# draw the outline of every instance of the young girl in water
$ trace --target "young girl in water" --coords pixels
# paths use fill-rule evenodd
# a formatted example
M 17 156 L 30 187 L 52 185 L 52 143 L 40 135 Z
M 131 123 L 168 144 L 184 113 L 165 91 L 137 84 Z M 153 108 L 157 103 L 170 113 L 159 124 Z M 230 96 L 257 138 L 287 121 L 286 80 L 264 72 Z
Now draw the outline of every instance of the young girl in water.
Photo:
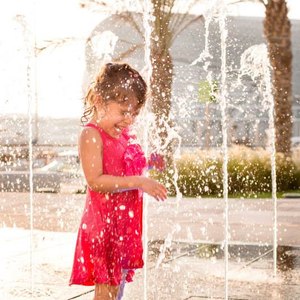
M 95 285 L 95 291 L 94 300 L 122 299 L 124 283 L 132 281 L 134 270 L 143 267 L 142 250 L 142 193 L 146 192 L 158 200 L 165 200 L 167 196 L 166 188 L 156 181 L 142 175 L 147 165 L 141 146 L 133 142 L 133 138 L 129 133 L 129 128 L 145 103 L 147 90 L 145 82 L 138 72 L 126 64 L 108 63 L 102 69 L 93 86 L 89 91 L 85 100 L 85 109 L 82 120 L 87 122 L 82 131 L 79 140 L 79 154 L 82 167 L 87 184 L 86 202 L 78 234 L 70 284 L 88 285 Z

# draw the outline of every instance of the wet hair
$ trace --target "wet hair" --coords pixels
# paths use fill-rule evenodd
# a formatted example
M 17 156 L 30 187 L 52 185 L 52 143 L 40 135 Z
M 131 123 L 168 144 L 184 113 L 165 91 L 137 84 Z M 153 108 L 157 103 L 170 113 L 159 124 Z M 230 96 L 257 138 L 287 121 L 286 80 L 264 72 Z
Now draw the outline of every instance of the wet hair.
M 106 63 L 101 69 L 93 84 L 90 88 L 84 100 L 84 112 L 81 118 L 81 122 L 83 125 L 96 114 L 96 104 L 100 102 L 106 103 L 110 101 L 114 101 L 120 103 L 125 103 L 128 99 L 133 97 L 136 99 L 138 106 L 143 106 L 146 100 L 147 86 L 141 75 L 134 69 L 125 63 Z

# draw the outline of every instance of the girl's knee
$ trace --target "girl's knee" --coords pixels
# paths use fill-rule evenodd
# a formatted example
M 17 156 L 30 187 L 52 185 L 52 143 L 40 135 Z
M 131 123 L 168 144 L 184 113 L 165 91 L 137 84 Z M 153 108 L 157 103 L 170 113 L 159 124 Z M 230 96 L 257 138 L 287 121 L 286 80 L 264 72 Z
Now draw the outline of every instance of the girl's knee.
M 116 299 L 119 287 L 120 286 L 112 286 L 105 284 L 96 284 L 95 289 L 95 293 L 94 300 L 114 300 Z

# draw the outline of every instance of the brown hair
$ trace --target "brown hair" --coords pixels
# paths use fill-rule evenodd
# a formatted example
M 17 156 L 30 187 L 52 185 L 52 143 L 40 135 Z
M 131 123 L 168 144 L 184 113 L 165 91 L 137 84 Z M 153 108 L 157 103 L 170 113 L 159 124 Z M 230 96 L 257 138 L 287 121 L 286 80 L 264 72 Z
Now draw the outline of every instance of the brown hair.
M 99 101 L 99 96 L 104 103 L 110 101 L 122 102 L 131 96 L 135 97 L 139 105 L 141 106 L 146 102 L 147 86 L 144 80 L 138 72 L 127 64 L 125 63 L 106 63 L 101 69 L 93 85 L 89 90 L 84 100 L 84 112 L 81 121 L 83 125 L 95 114 L 96 108 L 95 104 Z

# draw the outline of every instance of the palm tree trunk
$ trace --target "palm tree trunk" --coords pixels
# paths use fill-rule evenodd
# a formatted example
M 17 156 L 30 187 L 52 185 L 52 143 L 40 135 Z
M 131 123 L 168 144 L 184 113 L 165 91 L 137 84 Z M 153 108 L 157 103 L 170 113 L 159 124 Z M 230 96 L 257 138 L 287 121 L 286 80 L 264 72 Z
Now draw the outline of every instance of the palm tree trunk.
M 285 0 L 269 0 L 266 6 L 266 16 L 264 22 L 264 31 L 268 45 L 270 59 L 273 70 L 273 91 L 275 106 L 276 152 L 281 152 L 288 156 L 291 154 L 292 118 L 292 61 L 291 38 L 291 25 L 288 16 L 287 4 Z
M 161 51 L 155 47 L 152 51 L 152 62 L 153 70 L 151 79 L 152 105 L 152 110 L 156 117 L 158 128 L 160 128 L 160 135 L 164 140 L 167 135 L 167 129 L 164 122 L 168 122 L 171 106 L 171 90 L 172 86 L 173 66 L 173 62 L 171 56 L 168 51 Z
M 169 119 L 171 107 L 172 86 L 173 72 L 173 61 L 170 53 L 170 49 L 172 37 L 172 33 L 169 27 L 171 16 L 171 10 L 173 6 L 172 1 L 174 0 L 169 0 L 168 3 L 170 6 L 170 10 L 168 14 L 164 9 L 165 1 L 157 0 L 152 0 L 154 11 L 155 20 L 153 23 L 153 28 L 151 42 L 151 61 L 153 70 L 152 71 L 151 82 L 152 110 L 156 119 L 156 125 L 160 141 L 159 140 L 161 152 L 165 155 L 170 158 L 172 157 L 172 147 L 167 138 L 168 136 L 168 127 L 172 125 Z

